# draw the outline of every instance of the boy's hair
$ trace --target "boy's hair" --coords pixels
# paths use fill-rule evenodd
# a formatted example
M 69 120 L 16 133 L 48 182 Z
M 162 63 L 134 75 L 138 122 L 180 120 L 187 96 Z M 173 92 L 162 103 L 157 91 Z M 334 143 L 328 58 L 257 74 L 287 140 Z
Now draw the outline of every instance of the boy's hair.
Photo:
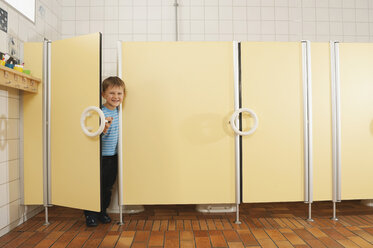
M 114 86 L 122 87 L 123 89 L 124 95 L 126 92 L 125 85 L 123 81 L 123 80 L 116 76 L 112 76 L 105 79 L 102 83 L 102 92 L 105 92 L 108 87 L 116 87 Z

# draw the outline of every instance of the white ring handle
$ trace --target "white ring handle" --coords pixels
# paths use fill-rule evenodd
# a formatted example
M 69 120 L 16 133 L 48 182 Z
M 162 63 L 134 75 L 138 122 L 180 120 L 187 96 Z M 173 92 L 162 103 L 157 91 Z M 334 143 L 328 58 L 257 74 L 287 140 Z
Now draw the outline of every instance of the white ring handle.
M 88 106 L 83 112 L 81 116 L 81 127 L 83 131 L 86 135 L 90 137 L 94 137 L 100 135 L 103 131 L 105 127 L 106 119 L 105 121 L 105 116 L 101 109 L 95 106 Z M 92 130 L 92 128 L 88 127 L 85 126 L 85 120 L 87 116 L 90 116 L 90 111 L 95 111 L 99 114 L 100 118 L 100 125 L 97 131 L 93 133 L 88 130 Z
M 254 111 L 251 110 L 247 108 L 239 108 L 241 109 L 237 109 L 232 115 L 230 121 L 231 126 L 234 131 L 237 135 L 246 136 L 252 134 L 257 129 L 258 125 L 258 118 Z M 241 131 L 237 128 L 235 124 L 238 117 L 240 113 L 245 112 L 246 112 L 250 114 L 254 120 L 254 124 L 252 128 L 249 130 L 245 132 Z

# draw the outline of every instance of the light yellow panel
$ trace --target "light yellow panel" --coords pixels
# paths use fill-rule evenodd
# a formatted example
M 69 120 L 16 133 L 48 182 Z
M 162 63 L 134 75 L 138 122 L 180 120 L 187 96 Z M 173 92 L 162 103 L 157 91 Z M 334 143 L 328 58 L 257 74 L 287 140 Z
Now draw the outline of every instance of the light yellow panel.
M 331 92 L 330 58 L 329 43 L 311 43 L 312 97 L 312 116 L 313 148 L 313 193 L 314 201 L 328 200 L 332 200 L 332 125 Z
M 81 114 L 87 106 L 100 106 L 100 34 L 97 33 L 53 42 L 51 51 L 52 55 L 51 110 L 51 162 L 52 204 L 62 206 L 96 211 L 100 211 L 100 136 L 90 138 L 84 134 L 80 125 Z M 96 131 L 97 125 L 91 125 Z
M 341 133 L 341 188 L 342 200 L 353 199 L 373 199 L 373 182 L 372 178 L 373 172 L 373 99 L 373 69 L 373 44 L 355 43 L 340 43 L 340 89 Z
M 24 160 L 24 166 L 23 170 L 24 176 L 24 205 L 30 205 L 43 204 L 43 128 L 42 124 L 43 118 L 42 114 L 43 108 L 43 82 L 38 84 L 38 94 L 23 91 L 23 114 Z M 42 79 L 43 61 L 43 43 L 24 43 L 24 56 L 25 68 L 30 69 L 32 76 Z
M 303 153 L 303 107 L 301 43 L 289 42 L 243 42 L 241 46 L 242 92 L 242 107 L 252 109 L 257 115 L 259 119 L 259 126 L 254 134 L 242 138 L 243 202 L 269 202 L 304 201 L 304 176 Z
M 123 75 L 128 91 L 125 101 L 123 120 L 123 180 L 124 184 L 123 197 L 125 204 L 184 204 L 207 203 L 233 203 L 235 199 L 235 183 L 234 138 L 228 122 L 234 108 L 233 79 L 233 46 L 231 42 L 126 42 L 122 44 Z

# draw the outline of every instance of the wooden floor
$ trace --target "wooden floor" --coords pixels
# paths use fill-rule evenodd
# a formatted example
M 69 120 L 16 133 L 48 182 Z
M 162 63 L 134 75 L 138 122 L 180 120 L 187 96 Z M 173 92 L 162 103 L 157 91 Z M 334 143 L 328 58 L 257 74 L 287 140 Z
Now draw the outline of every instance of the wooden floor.
M 49 213 L 51 225 L 44 226 L 44 212 L 37 215 L 4 236 L 0 237 L 0 247 L 143 247 L 373 247 L 373 209 L 360 204 L 360 201 L 345 201 L 337 205 L 339 222 L 331 221 L 332 206 L 330 202 L 313 203 L 313 214 L 314 222 L 304 221 L 307 215 L 308 205 L 301 203 L 247 204 L 241 204 L 241 225 L 234 224 L 235 214 L 203 214 L 196 211 L 194 205 L 170 206 L 147 206 L 144 212 L 133 215 L 124 215 L 124 225 L 120 226 L 115 222 L 91 228 L 86 228 L 82 211 L 58 207 L 51 207 Z M 111 214 L 113 220 L 119 220 L 119 214 Z

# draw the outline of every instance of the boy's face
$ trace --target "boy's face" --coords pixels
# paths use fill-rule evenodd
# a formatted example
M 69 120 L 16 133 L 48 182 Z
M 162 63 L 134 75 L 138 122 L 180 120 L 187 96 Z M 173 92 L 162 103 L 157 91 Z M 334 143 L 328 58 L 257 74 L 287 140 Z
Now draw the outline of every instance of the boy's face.
M 117 107 L 122 103 L 123 99 L 123 88 L 118 86 L 109 86 L 103 93 L 102 95 L 106 102 L 107 107 L 113 109 Z

